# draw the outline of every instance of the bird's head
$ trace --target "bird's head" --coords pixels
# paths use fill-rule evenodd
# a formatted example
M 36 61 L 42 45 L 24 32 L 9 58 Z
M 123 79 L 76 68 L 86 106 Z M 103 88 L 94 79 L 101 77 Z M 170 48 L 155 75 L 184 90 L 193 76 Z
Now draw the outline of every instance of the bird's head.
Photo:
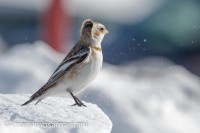
M 91 43 L 97 44 L 101 44 L 101 42 L 106 34 L 108 33 L 108 31 L 105 27 L 105 26 L 100 23 L 96 22 L 94 22 L 94 21 L 90 19 L 86 19 L 86 21 L 85 19 L 82 25 L 81 32 L 81 38 L 85 40 L 90 42 Z

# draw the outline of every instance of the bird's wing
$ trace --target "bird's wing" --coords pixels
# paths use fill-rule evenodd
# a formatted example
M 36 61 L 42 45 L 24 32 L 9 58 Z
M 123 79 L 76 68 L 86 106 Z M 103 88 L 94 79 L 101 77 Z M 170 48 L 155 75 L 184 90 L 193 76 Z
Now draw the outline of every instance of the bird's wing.
M 31 96 L 31 99 L 34 99 L 39 96 L 43 94 L 46 90 L 52 86 L 64 75 L 73 67 L 77 64 L 78 64 L 85 60 L 88 56 L 90 52 L 90 48 L 87 46 L 83 46 L 85 45 L 78 47 L 77 48 L 77 44 L 69 53 L 60 64 L 55 71 L 51 76 L 45 85 L 40 88 L 36 93 Z
M 74 51 L 69 51 L 71 52 L 69 54 L 71 54 L 70 56 L 68 55 L 67 58 L 64 59 L 60 64 L 55 71 L 51 76 L 48 81 L 49 82 L 50 82 L 56 78 L 58 78 L 61 73 L 65 73 L 64 74 L 71 68 L 75 65 L 78 64 L 88 57 L 90 50 L 90 48 L 86 46 L 81 46 L 83 47 L 78 47 L 80 48 Z M 73 53 L 72 55 L 71 53 L 73 52 Z

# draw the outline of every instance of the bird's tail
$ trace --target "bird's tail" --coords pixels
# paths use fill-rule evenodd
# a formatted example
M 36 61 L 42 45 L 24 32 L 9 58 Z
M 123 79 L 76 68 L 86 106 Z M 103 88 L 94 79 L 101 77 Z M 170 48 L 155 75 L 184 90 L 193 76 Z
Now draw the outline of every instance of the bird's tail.
M 22 106 L 24 106 L 28 104 L 34 100 L 35 99 L 30 98 L 30 99 L 21 105 Z
M 26 105 L 32 102 L 33 101 L 38 100 L 35 104 L 35 105 L 39 103 L 40 101 L 44 99 L 44 97 L 39 97 L 42 95 L 43 95 L 46 85 L 48 87 L 47 85 L 49 84 L 45 84 L 45 85 L 32 95 L 29 100 L 25 102 L 25 103 L 20 106 L 22 106 Z

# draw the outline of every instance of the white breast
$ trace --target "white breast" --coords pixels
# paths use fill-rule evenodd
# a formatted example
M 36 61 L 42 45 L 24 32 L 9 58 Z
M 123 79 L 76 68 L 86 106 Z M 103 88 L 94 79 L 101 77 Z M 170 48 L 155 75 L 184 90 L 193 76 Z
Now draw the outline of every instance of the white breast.
M 74 93 L 79 93 L 81 91 L 91 83 L 95 78 L 100 70 L 100 69 L 102 66 L 103 59 L 102 52 L 100 51 L 96 51 L 93 49 L 92 48 L 89 56 L 88 59 L 86 59 L 84 63 L 85 63 L 83 67 L 80 66 L 79 76 L 78 74 L 77 77 L 77 78 L 75 82 L 76 82 L 73 87 L 74 89 L 73 88 Z

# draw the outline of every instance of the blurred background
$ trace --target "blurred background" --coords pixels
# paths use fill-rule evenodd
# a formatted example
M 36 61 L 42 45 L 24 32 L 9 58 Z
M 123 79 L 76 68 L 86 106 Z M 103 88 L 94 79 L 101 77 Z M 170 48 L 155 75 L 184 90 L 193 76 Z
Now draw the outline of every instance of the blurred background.
M 0 0 L 0 93 L 33 93 L 47 80 L 49 76 L 64 56 L 73 46 L 78 41 L 80 34 L 80 28 L 83 20 L 89 18 L 102 23 L 107 27 L 109 33 L 104 39 L 102 44 L 105 64 L 103 68 L 102 73 L 90 88 L 82 97 L 85 100 L 97 104 L 109 116 L 113 123 L 113 128 L 112 132 L 157 133 L 161 132 L 170 133 L 187 133 L 191 131 L 194 133 L 199 133 L 200 115 L 196 112 L 200 112 L 200 86 L 199 82 L 200 70 L 200 0 L 109 0 L 111 1 L 103 0 L 99 1 L 89 0 L 84 1 L 80 0 L 11 0 Z M 102 86 L 98 87 L 102 82 L 109 83 L 111 86 Z M 31 84 L 33 88 L 27 89 Z M 127 114 L 123 116 L 123 112 Z M 120 104 L 123 104 L 121 109 Z M 122 103 L 127 100 L 128 102 Z
M 148 0 L 150 1 L 140 0 L 112 1 L 108 2 L 104 0 L 102 1 L 95 1 L 89 0 L 85 1 L 73 0 L 63 0 L 42 0 L 44 1 L 36 0 L 27 1 L 25 0 L 17 0 L 13 1 L 9 0 L 0 0 L 0 37 L 4 44 L 4 48 L 9 48 L 15 45 L 28 42 L 32 43 L 37 40 L 43 40 L 57 50 L 63 52 L 69 51 L 73 44 L 75 44 L 79 37 L 79 32 L 82 21 L 87 18 L 91 18 L 102 23 L 107 26 L 111 34 L 110 34 L 105 38 L 103 43 L 104 55 L 104 61 L 109 63 L 118 65 L 127 62 L 135 60 L 139 60 L 144 57 L 153 56 L 161 56 L 166 57 L 176 63 L 184 66 L 194 73 L 200 76 L 200 59 L 199 55 L 200 47 L 199 43 L 200 39 L 200 18 L 199 14 L 200 10 L 198 0 Z

